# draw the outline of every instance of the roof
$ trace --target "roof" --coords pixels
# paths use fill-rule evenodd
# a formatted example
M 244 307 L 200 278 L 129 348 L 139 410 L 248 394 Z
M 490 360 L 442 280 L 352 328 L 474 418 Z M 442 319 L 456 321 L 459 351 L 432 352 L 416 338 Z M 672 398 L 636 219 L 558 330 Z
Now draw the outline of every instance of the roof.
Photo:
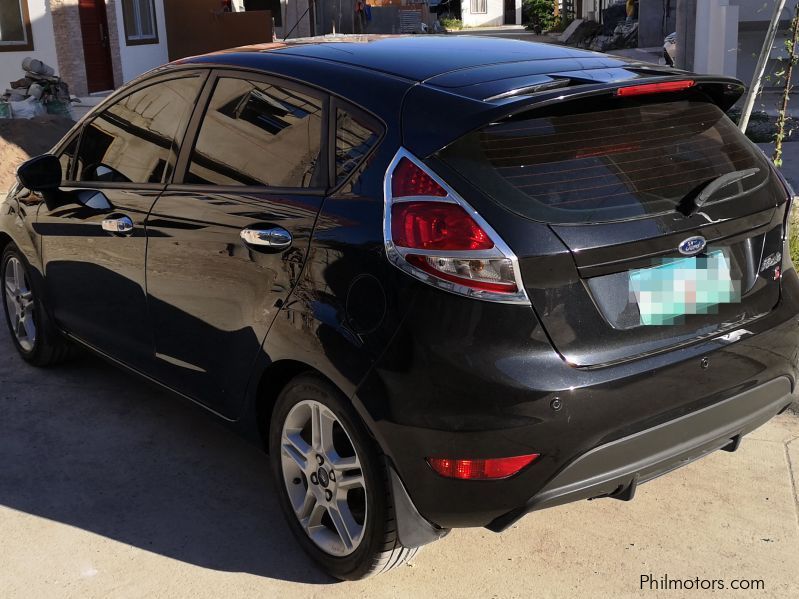
M 427 35 L 397 36 L 369 35 L 336 35 L 291 40 L 232 49 L 200 57 L 185 59 L 178 62 L 226 62 L 232 58 L 230 54 L 246 53 L 250 55 L 248 62 L 255 66 L 254 54 L 264 54 L 263 68 L 268 66 L 267 54 L 285 55 L 327 61 L 359 67 L 415 81 L 421 81 L 450 72 L 493 65 L 537 61 L 555 61 L 567 59 L 574 61 L 575 68 L 594 69 L 594 63 L 602 62 L 602 67 L 606 67 L 609 59 L 621 66 L 625 61 L 596 53 L 563 46 L 481 36 Z

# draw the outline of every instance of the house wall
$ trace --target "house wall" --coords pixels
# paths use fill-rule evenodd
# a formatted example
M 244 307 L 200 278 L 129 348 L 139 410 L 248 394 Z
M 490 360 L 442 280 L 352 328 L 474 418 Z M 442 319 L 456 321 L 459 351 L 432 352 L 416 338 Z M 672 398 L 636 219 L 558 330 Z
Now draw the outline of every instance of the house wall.
M 148 70 L 169 62 L 167 36 L 165 23 L 164 0 L 155 0 L 156 21 L 159 40 L 157 44 L 127 45 L 125 39 L 125 35 L 122 4 L 121 0 L 107 0 L 109 16 L 109 27 L 112 27 L 110 14 L 113 8 L 115 15 L 122 83 L 126 83 Z M 115 43 L 112 38 L 112 49 Z
M 505 23 L 504 14 L 504 0 L 487 0 L 486 5 L 487 13 L 471 13 L 471 0 L 462 0 L 461 7 L 462 20 L 464 27 L 488 27 L 501 26 Z M 515 18 L 516 24 L 521 24 L 521 0 L 516 0 L 516 14 Z
M 34 50 L 30 51 L 12 52 L 4 51 L 0 53 L 0 89 L 5 90 L 10 82 L 21 78 L 23 74 L 21 63 L 24 58 L 30 56 L 46 63 L 55 69 L 59 68 L 53 34 L 53 25 L 48 0 L 28 0 L 28 7 L 31 24 Z

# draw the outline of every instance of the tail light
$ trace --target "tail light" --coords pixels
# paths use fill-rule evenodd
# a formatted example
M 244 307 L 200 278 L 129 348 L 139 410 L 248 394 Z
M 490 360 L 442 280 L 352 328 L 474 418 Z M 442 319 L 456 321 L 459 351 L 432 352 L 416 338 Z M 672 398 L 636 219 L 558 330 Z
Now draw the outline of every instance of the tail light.
M 465 480 L 494 480 L 507 478 L 516 474 L 536 460 L 540 454 L 530 454 L 526 455 L 503 458 L 487 459 L 468 459 L 428 458 L 427 462 L 436 473 L 444 477 Z
M 482 217 L 433 172 L 408 152 L 401 149 L 391 163 L 385 178 L 384 238 L 388 259 L 403 271 L 431 285 L 453 293 L 491 301 L 529 304 L 520 276 L 517 258 L 497 234 Z
M 783 246 L 781 272 L 783 273 L 794 267 L 790 252 L 791 222 L 791 212 L 794 206 L 794 201 L 797 196 L 792 186 L 785 177 L 783 173 L 772 163 L 770 158 L 767 156 L 768 161 L 772 171 L 778 178 L 781 182 L 787 196 L 786 209 L 783 225 Z

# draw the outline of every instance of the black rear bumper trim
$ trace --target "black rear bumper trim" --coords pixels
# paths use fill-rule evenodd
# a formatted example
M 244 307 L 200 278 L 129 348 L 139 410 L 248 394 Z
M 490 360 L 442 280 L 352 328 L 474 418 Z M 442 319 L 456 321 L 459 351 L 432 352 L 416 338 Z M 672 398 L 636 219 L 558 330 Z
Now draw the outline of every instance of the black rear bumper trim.
M 791 402 L 792 383 L 788 377 L 781 377 L 712 405 L 685 415 L 660 425 L 597 447 L 576 458 L 521 508 L 498 517 L 486 527 L 497 532 L 505 529 L 527 513 L 579 500 L 612 497 L 628 500 L 633 498 L 637 485 L 662 475 L 719 449 L 734 451 L 738 446 L 743 435 L 757 428 L 785 409 Z

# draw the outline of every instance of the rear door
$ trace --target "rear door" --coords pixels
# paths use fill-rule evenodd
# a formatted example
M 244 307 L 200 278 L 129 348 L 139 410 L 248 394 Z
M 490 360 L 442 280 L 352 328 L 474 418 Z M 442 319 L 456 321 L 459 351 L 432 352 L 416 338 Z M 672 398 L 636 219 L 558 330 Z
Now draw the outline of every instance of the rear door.
M 268 329 L 294 285 L 304 264 L 312 228 L 324 196 L 327 167 L 325 153 L 327 100 L 323 94 L 278 79 L 218 70 L 209 82 L 180 159 L 178 178 L 160 197 L 147 221 L 149 241 L 147 263 L 148 303 L 154 330 L 158 378 L 231 419 L 238 415 L 251 369 Z
M 599 366 L 655 352 L 726 331 L 744 328 L 747 322 L 769 312 L 779 300 L 779 268 L 786 193 L 761 152 L 742 135 L 724 113 L 698 90 L 628 97 L 611 92 L 581 100 L 562 102 L 484 126 L 441 151 L 437 157 L 475 186 L 469 193 L 482 195 L 500 205 L 511 219 L 493 225 L 517 253 L 528 295 L 556 349 L 574 366 Z M 530 234 L 544 222 L 572 256 L 567 262 L 562 251 L 541 256 L 532 240 L 514 234 L 526 220 Z

